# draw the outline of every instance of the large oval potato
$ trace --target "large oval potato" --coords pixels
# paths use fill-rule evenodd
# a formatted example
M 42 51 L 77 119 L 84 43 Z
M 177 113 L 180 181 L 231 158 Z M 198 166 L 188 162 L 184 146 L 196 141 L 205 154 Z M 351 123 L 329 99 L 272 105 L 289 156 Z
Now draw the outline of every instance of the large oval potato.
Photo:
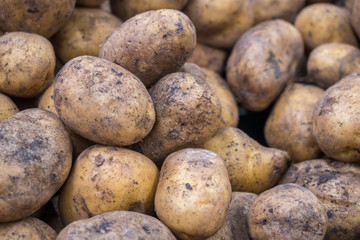
M 1 93 L 0 94 L 0 121 L 5 119 L 18 112 L 19 112 L 19 110 L 15 103 L 7 96 Z

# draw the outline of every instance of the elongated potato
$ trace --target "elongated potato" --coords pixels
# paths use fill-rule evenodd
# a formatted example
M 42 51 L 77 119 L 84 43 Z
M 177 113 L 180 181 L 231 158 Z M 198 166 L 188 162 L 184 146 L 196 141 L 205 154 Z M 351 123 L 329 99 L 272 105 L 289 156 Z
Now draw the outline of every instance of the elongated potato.
M 19 110 L 15 103 L 7 96 L 1 93 L 0 94 L 0 121 L 5 119 L 18 112 Z

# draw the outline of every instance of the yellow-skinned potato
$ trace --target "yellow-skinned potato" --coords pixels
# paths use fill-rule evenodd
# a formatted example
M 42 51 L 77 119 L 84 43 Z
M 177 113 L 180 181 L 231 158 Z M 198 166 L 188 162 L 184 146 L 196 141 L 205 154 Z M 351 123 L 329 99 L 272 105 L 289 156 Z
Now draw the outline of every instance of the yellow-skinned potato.
M 193 51 L 196 45 L 196 34 L 194 26 L 188 17 L 183 13 L 177 10 L 167 9 L 155 10 L 142 13 L 135 16 L 125 22 L 108 36 L 100 47 L 100 57 L 120 65 L 134 74 L 148 87 L 167 74 L 175 72 L 181 68 Z
M 0 94 L 0 121 L 5 119 L 18 112 L 19 110 L 15 103 L 7 96 L 1 93 Z
M 350 10 L 351 24 L 359 39 L 360 37 L 360 2 L 356 0 L 352 0 L 351 4 L 350 5 Z
M 314 109 L 312 121 L 313 125 L 313 133 L 318 144 L 322 151 L 329 157 L 340 161 L 349 162 L 355 162 L 360 160 L 360 139 L 358 135 L 360 128 L 359 124 L 360 120 L 356 109 L 360 102 L 360 98 L 359 94 L 360 90 L 360 73 L 354 73 L 344 78 L 326 90 L 316 105 Z
M 203 149 L 186 148 L 175 152 L 169 155 L 164 162 L 160 171 L 160 177 L 155 196 L 155 206 L 157 217 L 180 239 L 203 239 L 211 236 L 217 232 L 224 223 L 231 197 L 231 188 L 227 172 L 222 159 L 213 152 Z
M 237 128 L 228 127 L 219 129 L 215 135 L 202 145 L 203 148 L 210 150 L 218 154 L 223 160 L 227 169 L 233 192 L 234 191 L 239 191 L 250 192 L 258 194 L 274 186 L 286 170 L 290 162 L 289 155 L 284 151 L 277 149 L 263 147 L 257 142 L 242 131 Z
M 287 86 L 278 99 L 266 121 L 264 134 L 267 144 L 271 147 L 281 149 L 288 152 L 291 159 L 295 162 L 316 158 L 321 155 L 321 151 L 312 132 L 312 113 L 315 106 L 321 97 L 324 91 L 322 89 L 312 85 L 307 85 L 299 83 L 295 83 Z
M 287 82 L 295 76 L 298 65 L 304 55 L 303 41 L 299 32 L 293 25 L 283 20 L 273 20 L 261 23 L 250 29 L 238 40 L 232 51 L 227 64 L 226 72 L 227 80 L 238 102 L 245 108 L 252 111 L 260 111 L 266 109 L 275 99 L 280 93 L 285 86 Z
M 107 0 L 76 0 L 76 5 L 78 6 L 94 8 L 98 7 L 106 1 Z
M 102 213 L 121 210 L 130 211 L 134 211 L 151 215 L 154 209 L 154 197 L 159 175 L 159 171 L 155 164 L 149 159 L 143 155 L 134 151 L 123 148 L 119 148 L 96 145 L 87 149 L 81 153 L 75 162 L 69 177 L 62 189 L 60 193 L 59 204 L 60 214 L 62 221 L 65 225 L 77 220 L 89 218 Z
M 300 32 L 304 40 L 306 47 L 311 50 L 320 45 L 326 43 L 334 42 L 345 43 L 355 46 L 358 46 L 356 38 L 351 27 L 349 11 L 341 7 L 328 3 L 318 3 L 316 4 L 312 4 L 302 9 L 297 16 L 295 22 L 295 26 Z
M 55 55 L 54 50 L 50 42 L 45 38 L 37 34 L 21 32 L 10 32 L 0 37 L 0 53 L 1 57 L 0 64 L 0 91 L 8 95 L 27 98 L 31 97 L 35 97 L 41 94 L 52 82 L 55 65 Z

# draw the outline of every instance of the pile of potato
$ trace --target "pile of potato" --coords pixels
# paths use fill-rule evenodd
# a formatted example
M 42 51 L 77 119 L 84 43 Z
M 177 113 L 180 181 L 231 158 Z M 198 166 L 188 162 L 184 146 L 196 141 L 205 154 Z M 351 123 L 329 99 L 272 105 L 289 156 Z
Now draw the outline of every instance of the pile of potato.
M 180 0 L 109 0 L 62 0 L 0 1 L 0 239 L 132 239 L 231 240 L 295 239 L 360 240 L 360 0 L 354 0 Z M 260 127 L 267 144 L 262 144 L 239 127 L 241 112 L 257 113 L 270 112 Z

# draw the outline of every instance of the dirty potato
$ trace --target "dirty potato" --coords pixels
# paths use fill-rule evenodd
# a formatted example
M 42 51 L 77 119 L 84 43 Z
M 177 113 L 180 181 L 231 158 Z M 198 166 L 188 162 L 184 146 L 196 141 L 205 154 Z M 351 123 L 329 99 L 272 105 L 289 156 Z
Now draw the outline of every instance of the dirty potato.
M 0 121 L 5 119 L 18 112 L 19 112 L 19 110 L 15 103 L 7 96 L 1 93 L 0 94 Z

